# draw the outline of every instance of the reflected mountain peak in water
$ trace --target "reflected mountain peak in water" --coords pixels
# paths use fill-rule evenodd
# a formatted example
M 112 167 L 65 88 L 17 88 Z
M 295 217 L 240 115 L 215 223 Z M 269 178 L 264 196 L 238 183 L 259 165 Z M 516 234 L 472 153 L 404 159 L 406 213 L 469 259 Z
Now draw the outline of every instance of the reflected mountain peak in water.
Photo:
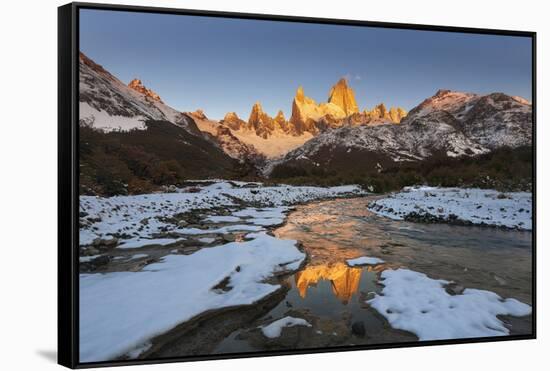
M 325 280 L 330 281 L 333 294 L 344 304 L 348 303 L 352 297 L 358 290 L 361 277 L 362 268 L 352 268 L 341 262 L 328 265 L 328 264 L 312 266 L 308 266 L 303 270 L 295 274 L 295 283 L 301 297 L 305 299 L 309 286 L 316 286 L 319 281 Z

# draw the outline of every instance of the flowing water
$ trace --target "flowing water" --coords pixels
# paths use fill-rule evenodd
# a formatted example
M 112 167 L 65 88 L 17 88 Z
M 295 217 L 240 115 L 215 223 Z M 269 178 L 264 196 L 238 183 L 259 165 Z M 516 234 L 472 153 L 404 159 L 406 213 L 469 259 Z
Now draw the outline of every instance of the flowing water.
M 317 202 L 299 206 L 289 214 L 286 224 L 273 232 L 281 239 L 294 239 L 300 241 L 310 257 L 303 269 L 281 282 L 287 290 L 286 297 L 248 328 L 235 331 L 217 346 L 215 353 L 240 352 L 271 349 L 310 348 L 344 345 L 390 343 L 416 341 L 414 334 L 392 329 L 384 318 L 366 304 L 366 300 L 383 288 L 378 282 L 378 273 L 384 269 L 404 267 L 424 273 L 431 277 L 455 282 L 462 287 L 490 290 L 506 298 L 512 297 L 529 304 L 533 303 L 531 293 L 532 233 L 491 228 L 437 224 L 422 224 L 391 220 L 377 216 L 367 210 L 368 197 Z M 264 324 L 288 315 L 304 318 L 314 325 L 310 328 L 299 326 L 285 329 L 286 336 L 275 339 L 266 339 L 257 329 Z M 384 264 L 371 267 L 348 267 L 346 260 L 361 256 L 377 257 L 385 260 Z M 530 316 L 520 320 L 509 318 L 507 322 L 513 334 L 530 332 L 532 320 Z

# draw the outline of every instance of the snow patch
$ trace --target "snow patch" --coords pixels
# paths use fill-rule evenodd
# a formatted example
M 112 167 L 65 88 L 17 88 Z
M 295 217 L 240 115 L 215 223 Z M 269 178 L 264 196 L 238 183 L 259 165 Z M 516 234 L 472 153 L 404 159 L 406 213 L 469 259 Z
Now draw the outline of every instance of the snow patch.
M 346 261 L 349 266 L 371 265 L 375 265 L 384 263 L 384 260 L 374 257 L 370 257 L 362 256 L 364 257 L 360 257 L 353 259 L 349 259 Z
M 527 192 L 521 192 L 501 193 L 495 190 L 487 190 L 467 188 L 442 188 L 421 186 L 423 187 L 406 187 L 400 192 L 393 194 L 388 197 L 374 201 L 369 206 L 369 210 L 377 214 L 396 220 L 402 220 L 412 213 L 422 216 L 430 216 L 445 221 L 457 220 L 474 224 L 481 224 L 528 230 L 532 230 L 532 194 Z
M 382 271 L 381 282 L 384 286 L 381 294 L 366 302 L 386 318 L 393 328 L 409 331 L 417 335 L 420 340 L 429 340 L 501 336 L 509 335 L 509 331 L 497 317 L 499 315 L 525 316 L 531 314 L 531 306 L 520 302 L 515 299 L 503 299 L 495 293 L 489 291 L 474 289 L 465 289 L 461 295 L 451 295 L 443 288 L 450 282 L 443 280 L 430 279 L 426 274 L 404 269 Z
M 303 262 L 305 255 L 296 248 L 296 241 L 278 239 L 262 232 L 247 235 L 253 240 L 239 243 L 231 243 L 198 251 L 190 255 L 166 255 L 161 262 L 148 265 L 138 272 L 115 272 L 100 274 L 80 274 L 80 361 L 85 362 L 109 360 L 133 350 L 148 340 L 205 311 L 231 306 L 251 304 L 279 289 L 279 285 L 264 282 L 277 272 L 287 270 L 289 265 Z M 212 289 L 229 276 L 228 291 Z
M 304 326 L 311 327 L 311 324 L 305 320 L 301 318 L 297 318 L 289 316 L 285 317 L 275 321 L 268 325 L 261 328 L 262 332 L 266 337 L 271 338 L 276 338 L 280 336 L 283 328 L 286 327 L 300 326 Z

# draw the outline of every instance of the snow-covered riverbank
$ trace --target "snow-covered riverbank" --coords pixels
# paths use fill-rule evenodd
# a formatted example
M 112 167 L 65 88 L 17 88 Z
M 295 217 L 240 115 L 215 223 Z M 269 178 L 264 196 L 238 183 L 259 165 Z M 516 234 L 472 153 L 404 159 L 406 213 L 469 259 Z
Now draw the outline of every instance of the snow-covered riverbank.
M 526 230 L 532 230 L 532 194 L 525 192 L 503 193 L 493 190 L 449 188 L 424 187 L 406 187 L 400 192 L 395 193 L 387 197 L 374 201 L 369 205 L 369 209 L 377 214 L 396 220 L 422 221 L 429 222 L 450 222 L 458 224 L 466 224 L 494 226 Z
M 286 206 L 318 199 L 350 195 L 358 195 L 364 192 L 357 186 L 323 187 L 291 186 L 284 185 L 264 187 L 257 183 L 219 181 L 205 185 L 200 185 L 179 189 L 173 193 L 161 193 L 130 196 L 103 197 L 85 196 L 80 196 L 80 245 L 91 245 L 96 238 L 110 238 L 115 234 L 119 240 L 142 238 L 151 238 L 156 234 L 170 232 L 178 232 L 179 226 L 170 222 L 174 215 L 200 209 L 213 209 L 219 207 L 233 208 L 233 212 L 238 212 L 240 207 L 239 203 L 246 203 L 260 207 L 269 207 Z M 234 215 L 239 218 L 245 215 Z
M 177 192 L 105 198 L 82 196 L 80 210 L 82 263 L 91 263 L 103 257 L 109 262 L 118 263 L 113 251 L 121 249 L 138 249 L 167 246 L 161 256 L 137 271 L 110 271 L 106 273 L 81 273 L 80 278 L 80 358 L 82 362 L 108 360 L 124 355 L 135 357 L 148 348 L 150 339 L 206 311 L 254 303 L 279 289 L 280 285 L 266 282 L 275 275 L 297 271 L 306 255 L 297 248 L 297 241 L 278 239 L 267 234 L 267 227 L 282 224 L 290 205 L 317 199 L 362 194 L 361 190 L 354 186 L 325 188 L 284 186 L 260 187 L 256 184 L 233 182 L 216 182 L 209 184 L 197 185 Z M 172 247 L 189 240 L 198 246 L 198 251 L 190 254 Z M 237 242 L 225 241 L 219 237 L 229 234 L 235 237 L 236 232 L 242 235 Z M 147 254 L 136 254 L 140 258 L 147 258 Z
M 280 240 L 261 232 L 247 235 L 250 240 L 239 243 L 235 242 L 211 248 L 206 248 L 190 255 L 167 255 L 158 263 L 147 265 L 139 272 L 115 272 L 103 274 L 80 274 L 80 358 L 81 362 L 109 360 L 143 347 L 151 337 L 160 334 L 205 311 L 239 305 L 252 304 L 279 289 L 280 285 L 265 283 L 266 279 L 277 273 L 297 270 L 306 255 L 297 249 L 293 240 Z
M 504 299 L 495 293 L 490 291 L 467 288 L 453 294 L 448 293 L 444 288 L 451 282 L 444 280 L 432 279 L 422 273 L 406 269 L 389 270 L 382 271 L 380 283 L 384 286 L 381 294 L 366 302 L 385 317 L 393 328 L 409 331 L 417 335 L 420 340 L 434 340 L 500 336 L 509 335 L 509 330 L 497 316 L 499 315 L 524 316 L 531 314 L 532 307 L 513 298 Z
M 175 192 L 106 198 L 81 196 L 80 355 L 83 362 L 115 359 L 119 357 L 147 357 L 159 340 L 154 337 L 168 332 L 178 325 L 211 310 L 221 311 L 233 306 L 254 304 L 263 299 L 270 300 L 281 293 L 276 276 L 297 271 L 303 265 L 306 256 L 296 240 L 305 243 L 301 237 L 290 236 L 277 238 L 268 233 L 271 228 L 282 224 L 294 205 L 325 198 L 365 195 L 358 187 L 350 186 L 332 188 L 280 186 L 264 187 L 258 184 L 219 181 L 211 183 L 201 182 Z M 424 339 L 506 335 L 508 331 L 496 315 L 504 314 L 522 316 L 530 313 L 530 306 L 511 299 L 502 300 L 494 292 L 468 289 L 452 294 L 445 293 L 447 281 L 435 279 L 392 262 L 392 254 L 375 257 L 358 254 L 344 261 L 355 270 L 364 265 L 377 265 L 379 283 L 384 286 L 382 294 L 365 301 L 384 316 L 393 328 L 407 330 Z M 410 188 L 389 198 L 373 201 L 370 206 L 383 205 L 378 212 L 402 218 L 409 205 L 415 212 L 433 207 L 438 215 L 449 215 L 464 210 L 460 217 L 474 219 L 465 211 L 481 212 L 495 220 L 508 220 L 507 213 L 501 209 L 507 207 L 519 213 L 522 205 L 530 211 L 530 198 L 516 194 L 500 195 L 491 191 L 423 188 Z M 275 316 L 269 323 L 261 323 L 262 334 L 271 341 L 285 335 L 288 327 L 312 331 L 319 336 L 319 323 L 297 313 Z M 338 211 L 346 201 L 351 205 L 345 215 L 351 215 L 359 202 L 364 215 L 369 199 L 362 198 L 327 201 L 337 203 Z M 359 218 L 362 228 L 356 229 L 359 236 L 373 219 L 389 222 L 380 218 Z M 427 316 L 433 319 L 443 315 L 455 319 L 440 323 L 422 320 Z M 449 212 L 439 212 L 435 205 L 445 202 L 453 207 L 442 206 Z M 321 207 L 315 215 L 322 216 L 329 212 Z M 336 219 L 319 218 L 325 223 L 335 223 Z M 473 326 L 471 331 L 461 330 L 462 326 Z M 308 222 L 304 233 L 312 233 Z M 437 274 L 432 277 L 449 278 L 444 274 Z M 516 223 L 523 221 L 512 214 Z M 330 230 L 330 226 L 323 226 L 323 231 Z M 339 239 L 331 237 L 336 246 Z M 396 203 L 386 205 L 386 199 Z M 349 245 L 341 248 L 349 252 Z

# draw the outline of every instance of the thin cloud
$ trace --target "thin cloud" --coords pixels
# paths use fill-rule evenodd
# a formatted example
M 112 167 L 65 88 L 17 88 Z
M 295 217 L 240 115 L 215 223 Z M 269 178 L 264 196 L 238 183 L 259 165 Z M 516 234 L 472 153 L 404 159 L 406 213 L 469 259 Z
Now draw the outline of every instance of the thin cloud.
M 358 81 L 362 80 L 362 76 L 358 74 L 357 74 L 348 73 L 343 76 L 346 80 L 351 81 L 355 80 Z

